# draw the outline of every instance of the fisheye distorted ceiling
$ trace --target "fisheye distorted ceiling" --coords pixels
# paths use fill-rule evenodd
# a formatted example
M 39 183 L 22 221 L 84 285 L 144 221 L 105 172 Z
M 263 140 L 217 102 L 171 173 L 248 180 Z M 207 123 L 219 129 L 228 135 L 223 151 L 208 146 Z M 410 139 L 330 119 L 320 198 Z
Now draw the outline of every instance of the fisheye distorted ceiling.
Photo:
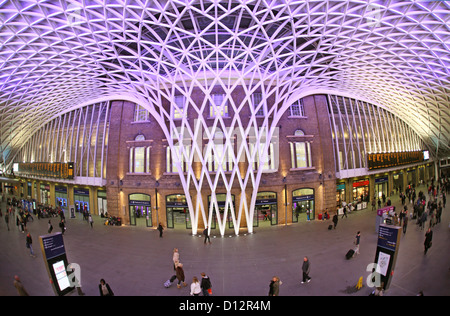
M 147 103 L 151 90 L 184 77 L 193 78 L 205 73 L 217 77 L 230 72 L 237 76 L 246 76 L 257 67 L 259 75 L 264 79 L 279 75 L 285 80 L 295 81 L 300 91 L 331 91 L 366 100 L 383 107 L 402 118 L 423 138 L 436 158 L 450 156 L 450 54 L 450 1 L 322 1 L 273 1 L 269 0 L 247 1 L 151 1 L 147 0 L 17 1 L 0 1 L 0 162 L 8 164 L 20 148 L 38 128 L 59 114 L 100 99 L 128 98 Z

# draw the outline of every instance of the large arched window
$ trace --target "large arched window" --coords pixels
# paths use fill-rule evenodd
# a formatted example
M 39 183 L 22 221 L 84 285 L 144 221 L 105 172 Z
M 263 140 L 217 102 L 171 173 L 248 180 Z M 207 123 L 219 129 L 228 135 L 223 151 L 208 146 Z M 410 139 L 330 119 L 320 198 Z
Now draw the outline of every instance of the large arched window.
M 307 168 L 312 167 L 311 151 L 310 142 L 306 140 L 305 133 L 301 130 L 296 130 L 294 135 L 295 137 L 295 141 L 290 143 L 291 157 L 292 164 L 292 168 L 296 169 L 299 168 Z

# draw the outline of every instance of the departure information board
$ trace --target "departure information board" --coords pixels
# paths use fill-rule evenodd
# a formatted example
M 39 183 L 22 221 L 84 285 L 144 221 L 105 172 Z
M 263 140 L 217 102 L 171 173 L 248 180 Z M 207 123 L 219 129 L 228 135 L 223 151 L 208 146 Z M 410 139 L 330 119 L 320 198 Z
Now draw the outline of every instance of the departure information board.
M 412 151 L 410 152 L 403 152 L 381 153 L 374 153 L 368 154 L 368 169 L 370 170 L 386 168 L 416 163 L 423 162 L 424 160 L 424 151 Z
M 35 162 L 33 163 L 18 163 L 18 171 L 19 175 L 26 176 L 32 176 L 53 178 L 66 179 L 74 179 L 74 163 L 72 162 L 67 163 L 55 162 L 51 163 L 45 162 Z

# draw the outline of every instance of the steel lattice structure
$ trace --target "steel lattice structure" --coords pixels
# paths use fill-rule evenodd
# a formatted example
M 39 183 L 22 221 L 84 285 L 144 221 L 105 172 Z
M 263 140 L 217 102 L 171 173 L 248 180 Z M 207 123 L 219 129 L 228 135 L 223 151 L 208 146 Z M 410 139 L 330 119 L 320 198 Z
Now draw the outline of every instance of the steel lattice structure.
M 117 99 L 133 101 L 147 109 L 166 134 L 170 148 L 184 157 L 183 161 L 192 161 L 201 150 L 194 144 L 189 152 L 175 143 L 187 135 L 195 140 L 202 129 L 212 142 L 216 128 L 237 132 L 244 139 L 256 130 L 256 148 L 267 147 L 280 117 L 296 99 L 315 93 L 328 93 L 347 96 L 381 106 L 407 122 L 430 148 L 436 158 L 450 155 L 449 48 L 449 1 L 268 1 L 128 1 L 124 0 L 36 1 L 0 1 L 0 142 L 1 162 L 8 167 L 25 142 L 45 124 L 62 114 L 90 104 Z M 237 165 L 228 176 L 220 169 L 214 174 L 208 173 L 206 161 L 202 160 L 202 173 L 199 179 L 190 171 L 179 176 L 186 193 L 194 185 L 198 193 L 205 180 L 213 192 L 221 177 L 230 196 L 230 185 L 237 180 L 243 193 L 250 186 L 255 200 L 261 172 L 250 165 L 248 170 L 238 170 Z M 162 99 L 171 100 L 181 93 L 186 99 L 185 110 L 198 112 L 199 119 L 194 126 L 183 118 L 177 127 L 171 119 L 171 114 L 161 106 Z M 216 101 L 211 98 L 213 89 L 219 89 L 225 98 L 212 110 L 223 114 L 225 105 L 232 110 L 233 116 L 215 115 L 212 132 L 201 116 Z M 253 109 L 249 125 L 243 125 L 239 115 L 240 108 L 249 105 L 251 94 L 256 91 L 263 93 L 262 101 Z M 268 96 L 274 98 L 276 106 L 267 108 L 267 115 L 262 126 L 257 124 L 255 117 L 258 110 L 266 106 Z M 233 158 L 236 163 L 242 154 L 257 160 L 256 152 L 243 142 Z M 250 223 L 254 212 L 245 202 L 233 218 L 234 224 L 238 223 L 243 212 Z M 191 216 L 195 227 L 200 215 L 207 219 L 206 211 L 190 204 Z M 236 104 L 230 96 L 238 86 L 245 90 L 245 99 Z M 189 97 L 194 88 L 201 89 L 205 96 L 200 105 Z M 218 225 L 223 233 L 224 221 Z

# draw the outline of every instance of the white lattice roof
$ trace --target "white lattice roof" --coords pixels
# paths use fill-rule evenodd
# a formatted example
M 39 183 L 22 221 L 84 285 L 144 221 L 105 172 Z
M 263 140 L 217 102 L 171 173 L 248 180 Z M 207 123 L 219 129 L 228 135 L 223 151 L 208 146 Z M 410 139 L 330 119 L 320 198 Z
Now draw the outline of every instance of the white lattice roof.
M 161 113 L 153 91 L 173 86 L 186 87 L 190 81 L 217 80 L 222 86 L 243 77 L 249 82 L 261 80 L 282 86 L 289 83 L 289 91 L 299 93 L 330 92 L 344 94 L 369 101 L 390 110 L 411 125 L 438 157 L 450 155 L 449 40 L 450 1 L 269 1 L 146 1 L 142 0 L 28 1 L 0 1 L 0 144 L 1 160 L 8 163 L 20 147 L 38 128 L 60 113 L 100 100 L 123 98 L 137 101 L 154 113 Z

